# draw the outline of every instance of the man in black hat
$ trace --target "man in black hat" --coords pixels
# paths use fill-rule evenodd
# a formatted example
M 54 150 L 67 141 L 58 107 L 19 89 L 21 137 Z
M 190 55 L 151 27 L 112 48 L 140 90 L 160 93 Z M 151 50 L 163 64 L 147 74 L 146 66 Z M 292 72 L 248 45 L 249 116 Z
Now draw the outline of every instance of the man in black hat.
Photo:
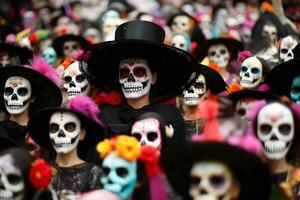
M 88 62 L 88 68 L 91 74 L 95 76 L 90 78 L 98 86 L 103 86 L 122 91 L 126 100 L 122 105 L 117 107 L 109 106 L 102 106 L 102 112 L 101 117 L 108 127 L 110 136 L 117 134 L 129 134 L 131 125 L 134 119 L 140 114 L 146 112 L 157 112 L 165 119 L 168 125 L 174 127 L 174 140 L 184 140 L 184 122 L 179 112 L 174 105 L 162 105 L 155 103 L 155 101 L 173 97 L 180 93 L 182 86 L 188 81 L 192 71 L 192 58 L 188 53 L 182 50 L 169 46 L 163 44 L 165 34 L 162 28 L 150 22 L 142 21 L 132 21 L 123 24 L 118 27 L 115 33 L 115 41 L 104 42 L 95 47 L 92 52 Z

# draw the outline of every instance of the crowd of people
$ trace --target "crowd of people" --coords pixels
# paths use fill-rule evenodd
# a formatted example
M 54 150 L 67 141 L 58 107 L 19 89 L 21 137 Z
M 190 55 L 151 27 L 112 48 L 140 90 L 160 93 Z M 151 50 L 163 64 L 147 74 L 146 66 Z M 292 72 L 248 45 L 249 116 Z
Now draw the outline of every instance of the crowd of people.
M 300 2 L 276 0 L 263 1 L 247 0 L 45 0 L 10 0 L 0 4 L 0 196 L 0 200 L 172 200 L 300 200 Z

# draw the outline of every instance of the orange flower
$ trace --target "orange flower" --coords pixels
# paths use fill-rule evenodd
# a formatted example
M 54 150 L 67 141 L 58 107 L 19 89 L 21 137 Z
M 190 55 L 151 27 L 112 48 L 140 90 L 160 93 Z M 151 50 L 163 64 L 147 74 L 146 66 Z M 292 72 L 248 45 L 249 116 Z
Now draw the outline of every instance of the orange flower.
M 29 174 L 29 178 L 31 182 L 33 187 L 38 190 L 43 188 L 47 189 L 51 181 L 52 175 L 52 168 L 45 160 L 41 159 L 38 159 L 32 163 Z
M 62 64 L 63 65 L 65 70 L 71 65 L 73 61 L 72 62 L 72 57 L 68 56 L 67 56 Z
M 268 2 L 266 1 L 262 3 L 261 6 L 262 9 L 269 13 L 272 13 L 274 9 L 273 6 Z
M 229 85 L 227 89 L 227 93 L 228 95 L 238 91 L 243 90 L 243 87 L 237 83 L 233 83 Z
M 124 135 L 122 135 L 117 138 L 115 146 L 116 148 L 116 155 L 127 160 L 131 162 L 137 160 L 138 160 L 139 157 L 141 153 L 141 147 L 139 143 L 136 139 L 136 138 Z
M 219 73 L 221 72 L 221 68 L 218 66 L 216 62 L 210 61 L 209 67 L 213 69 Z
M 99 153 L 101 158 L 103 159 L 104 158 L 113 150 L 112 147 L 110 140 L 106 139 L 103 141 L 98 143 L 97 147 L 96 148 L 97 152 Z

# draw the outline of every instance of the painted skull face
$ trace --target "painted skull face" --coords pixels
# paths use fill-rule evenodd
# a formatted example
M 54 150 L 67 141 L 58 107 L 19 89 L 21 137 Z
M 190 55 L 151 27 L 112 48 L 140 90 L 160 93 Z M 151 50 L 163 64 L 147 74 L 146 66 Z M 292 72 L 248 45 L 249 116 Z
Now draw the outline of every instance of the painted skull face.
M 187 37 L 186 39 L 184 35 L 178 34 L 174 36 L 171 41 L 171 45 L 180 49 L 187 51 L 189 51 L 190 47 L 190 41 L 188 41 Z
M 22 77 L 16 76 L 7 79 L 5 83 L 4 93 L 3 95 L 5 103 L 5 106 L 8 112 L 8 113 L 18 115 L 16 114 L 20 114 L 24 112 L 28 109 L 30 105 L 30 101 L 32 93 L 32 90 L 30 82 L 26 79 Z
M 157 119 L 153 118 L 147 118 L 149 119 L 145 119 L 135 122 L 132 127 L 131 131 L 131 135 L 137 139 L 142 146 L 145 145 L 153 146 L 154 147 L 160 149 L 161 147 L 162 140 L 161 135 L 160 123 Z
M 64 41 L 63 48 L 63 53 L 65 57 L 68 56 L 73 56 L 75 55 L 77 51 L 81 49 L 81 45 L 76 41 L 66 41 L 65 43 Z
M 222 44 L 217 44 L 209 47 L 208 52 L 208 57 L 210 60 L 215 62 L 219 67 L 224 69 L 225 68 L 228 66 L 230 58 L 230 54 L 226 46 Z
M 276 160 L 284 158 L 288 152 L 291 146 L 294 136 L 295 126 L 293 116 L 291 111 L 287 108 L 279 103 L 275 102 L 267 105 L 262 108 L 258 114 L 257 121 L 257 134 L 259 139 L 263 145 L 264 148 L 263 151 L 266 157 L 270 159 Z
M 300 76 L 298 76 L 293 79 L 291 91 L 290 96 L 293 101 L 298 105 L 300 105 Z
M 0 199 L 11 200 L 23 200 L 25 195 L 25 183 L 24 178 L 22 174 L 22 172 L 20 168 L 16 166 L 14 159 L 11 155 L 7 154 L 6 154 L 0 157 L 0 186 L 1 184 L 0 193 Z
M 243 88 L 248 89 L 254 89 L 258 87 L 263 80 L 263 67 L 261 62 L 255 57 L 251 57 L 246 59 L 245 59 L 242 64 L 240 70 L 240 83 Z
M 104 159 L 102 164 L 102 168 L 104 172 L 104 176 L 101 178 L 101 182 L 103 186 L 103 190 L 104 189 L 110 192 L 117 194 L 121 200 L 127 200 L 131 195 L 134 189 L 137 179 L 137 163 L 135 162 L 128 162 L 128 161 L 118 157 L 115 154 L 115 152 L 112 152 Z
M 42 56 L 46 61 L 46 62 L 52 66 L 55 66 L 57 58 L 57 55 L 53 47 L 49 47 L 47 48 L 42 52 Z
M 194 84 L 191 85 L 188 89 L 183 91 L 183 100 L 185 105 L 194 106 L 198 105 L 198 102 L 203 99 L 205 98 L 205 94 L 207 91 L 205 78 L 201 73 L 197 78 Z
M 90 87 L 90 84 L 88 80 L 87 79 L 86 71 L 87 67 L 87 63 L 86 63 L 82 61 L 77 61 L 73 63 L 65 70 L 64 75 L 64 87 L 67 91 L 68 97 L 69 99 L 81 94 L 87 95 L 89 91 Z
M 99 31 L 95 28 L 90 28 L 86 30 L 83 35 L 88 42 L 89 40 L 92 44 L 96 44 L 101 42 L 101 40 L 100 31 Z
M 181 15 L 177 16 L 173 19 L 171 26 L 171 28 L 174 34 L 180 33 L 184 33 L 189 34 L 192 28 L 192 23 L 191 19 L 187 16 Z
M 219 162 L 214 162 L 205 161 L 201 162 L 195 163 L 191 170 L 190 175 L 191 179 L 190 180 L 190 186 L 189 193 L 190 197 L 194 200 L 203 200 L 232 199 L 229 192 L 232 186 L 233 181 L 233 177 L 231 172 L 227 166 Z
M 294 58 L 294 55 L 293 50 L 296 46 L 298 44 L 297 40 L 290 36 L 286 36 L 288 37 L 283 38 L 280 45 L 279 53 L 281 62 L 286 62 Z
M 152 74 L 146 60 L 137 58 L 126 59 L 122 61 L 121 62 L 119 68 L 119 81 L 121 85 L 124 96 L 128 99 L 133 99 L 141 97 L 145 95 L 149 94 L 151 86 L 152 78 Z
M 276 41 L 277 39 L 277 31 L 276 27 L 272 24 L 265 24 L 262 30 L 262 35 L 265 36 L 269 37 L 272 41 Z
M 76 148 L 78 144 L 80 139 L 81 125 L 80 119 L 74 114 L 69 112 L 57 112 L 53 113 L 50 119 L 49 132 L 50 139 L 56 152 L 59 153 L 65 154 L 70 152 Z

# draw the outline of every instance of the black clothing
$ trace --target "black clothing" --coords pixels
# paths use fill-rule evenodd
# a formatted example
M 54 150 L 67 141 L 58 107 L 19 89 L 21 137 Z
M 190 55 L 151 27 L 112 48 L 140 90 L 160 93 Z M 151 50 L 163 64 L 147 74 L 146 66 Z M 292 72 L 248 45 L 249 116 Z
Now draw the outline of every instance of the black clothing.
M 57 174 L 52 178 L 52 182 L 51 184 L 53 189 L 57 194 L 59 199 L 64 199 L 63 196 L 73 196 L 80 192 L 84 192 L 101 188 L 101 169 L 93 163 L 85 163 L 77 165 L 70 167 L 60 167 L 56 164 L 54 164 L 55 169 L 57 170 Z
M 197 135 L 202 133 L 204 126 L 204 121 L 200 119 L 196 120 L 184 120 L 186 129 L 185 130 L 185 137 L 186 141 L 190 141 L 191 140 L 193 135 Z
M 113 136 L 119 134 L 130 134 L 132 122 L 141 114 L 147 112 L 155 112 L 162 116 L 166 122 L 166 125 L 172 125 L 174 129 L 174 133 L 173 140 L 177 142 L 184 141 L 185 139 L 185 128 L 184 121 L 180 113 L 175 106 L 171 105 L 164 105 L 153 103 L 144 107 L 140 109 L 135 109 L 130 106 L 126 103 L 124 103 L 118 107 L 114 106 L 104 105 L 100 108 L 102 112 L 100 117 L 108 128 L 108 135 Z
M 2 150 L 6 148 L 16 147 L 20 147 L 25 148 L 25 138 L 27 131 L 26 132 L 26 127 L 19 124 L 15 122 L 8 120 L 4 120 L 6 121 L 0 121 L 0 150 Z

